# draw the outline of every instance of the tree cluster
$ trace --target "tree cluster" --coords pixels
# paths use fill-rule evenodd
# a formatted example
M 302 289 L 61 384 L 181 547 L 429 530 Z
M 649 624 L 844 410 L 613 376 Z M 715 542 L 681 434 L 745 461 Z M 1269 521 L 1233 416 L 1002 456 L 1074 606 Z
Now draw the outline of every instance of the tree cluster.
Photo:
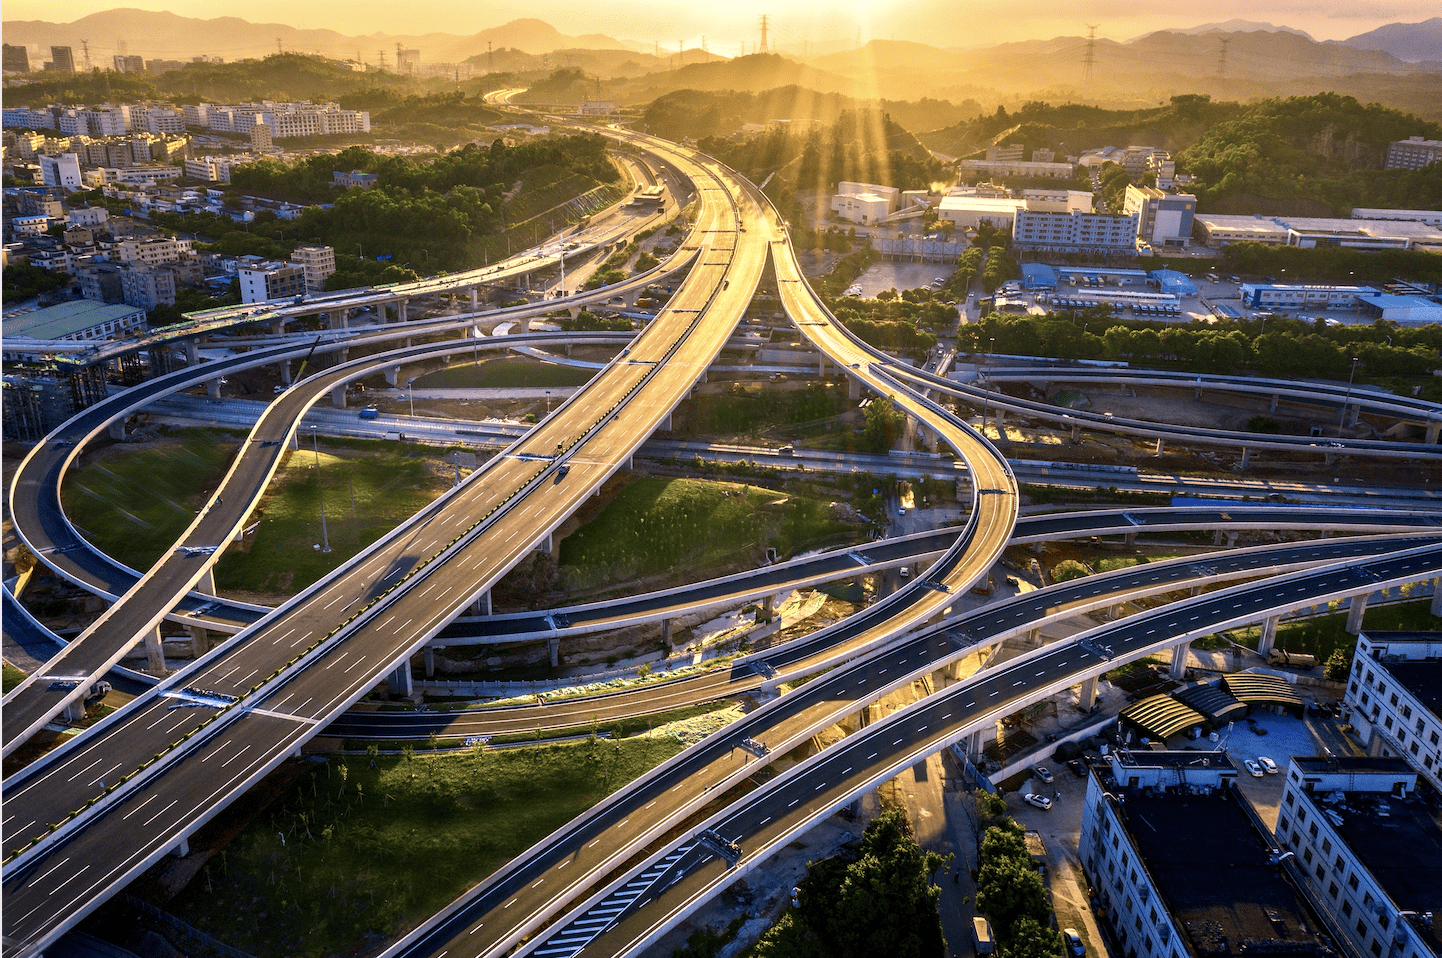
M 941 958 L 946 949 L 937 908 L 941 890 L 930 879 L 936 870 L 949 863 L 951 858 L 924 851 L 915 840 L 909 819 L 902 810 L 883 811 L 867 828 L 853 857 L 838 857 L 811 864 L 799 887 L 798 906 L 788 910 L 749 952 L 751 958 L 873 958 L 881 954 L 893 958 Z
M 1064 952 L 1060 936 L 1050 927 L 1052 910 L 1047 890 L 1026 847 L 1023 828 L 1009 818 L 987 828 L 979 848 L 976 901 L 977 911 L 991 921 L 1003 958 L 1062 958 Z

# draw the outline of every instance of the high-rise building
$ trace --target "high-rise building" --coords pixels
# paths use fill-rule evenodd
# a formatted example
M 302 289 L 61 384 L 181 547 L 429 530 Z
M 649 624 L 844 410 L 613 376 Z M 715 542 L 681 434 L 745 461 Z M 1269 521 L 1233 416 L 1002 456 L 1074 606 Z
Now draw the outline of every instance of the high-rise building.
M 51 61 L 50 68 L 53 72 L 74 73 L 75 67 L 72 48 L 68 46 L 51 46 Z
M 250 129 L 251 149 L 257 151 L 262 151 L 271 149 L 273 145 L 273 139 L 270 127 L 258 120 Z
M 6 43 L 3 47 L 3 72 L 26 73 L 30 72 L 28 49 L 22 45 L 14 45 Z
M 1136 216 L 1136 240 L 1154 247 L 1184 247 L 1190 244 L 1196 201 L 1195 195 L 1182 193 L 1172 194 L 1153 187 L 1129 185 L 1125 188 L 1124 213 Z
M 1367 630 L 1359 634 L 1345 698 L 1353 725 L 1373 756 L 1402 756 L 1418 767 L 1437 789 L 1442 790 L 1442 660 L 1442 632 L 1400 632 Z
M 238 271 L 243 303 L 255 303 L 301 295 L 306 292 L 305 270 L 302 266 L 271 262 L 249 267 L 242 267 Z
M 145 72 L 145 66 L 143 56 L 118 54 L 113 56 L 113 67 L 118 72 Z
M 327 279 L 336 272 L 335 256 L 333 246 L 300 246 L 293 251 L 290 260 L 304 269 L 306 292 L 324 292 Z
M 63 188 L 70 191 L 81 190 L 83 186 L 78 156 L 75 152 L 52 155 L 37 155 L 37 161 L 41 169 L 43 185 Z

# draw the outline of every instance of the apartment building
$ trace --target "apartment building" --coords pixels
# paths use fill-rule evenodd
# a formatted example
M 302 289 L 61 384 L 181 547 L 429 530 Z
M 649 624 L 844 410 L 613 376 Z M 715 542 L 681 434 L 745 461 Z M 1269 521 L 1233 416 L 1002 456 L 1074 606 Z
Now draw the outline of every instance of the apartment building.
M 1442 632 L 1416 632 L 1366 631 L 1359 635 L 1345 697 L 1352 723 L 1371 755 L 1402 756 L 1412 763 L 1438 792 L 1442 792 Z
M 1109 252 L 1135 249 L 1137 216 L 1070 211 L 1055 211 L 1031 208 L 1030 204 L 1016 212 L 1012 241 L 1017 247 L 1046 252 Z
M 1430 140 L 1420 136 L 1413 136 L 1405 140 L 1392 142 L 1389 146 L 1384 166 L 1385 169 L 1419 169 L 1442 160 L 1442 140 Z
M 321 292 L 325 290 L 327 279 L 336 272 L 335 254 L 332 246 L 298 246 L 291 255 L 290 261 L 303 268 L 304 273 L 306 292 Z
M 303 295 L 306 291 L 306 276 L 304 267 L 270 261 L 241 267 L 237 270 L 243 303 L 254 303 Z
M 168 237 L 153 237 L 155 238 L 123 240 L 112 249 L 112 257 L 116 262 L 137 267 L 150 267 L 179 261 L 193 256 L 193 240 Z
M 1136 217 L 1136 239 L 1141 243 L 1156 247 L 1185 247 L 1190 245 L 1197 197 L 1183 193 L 1168 193 L 1156 188 L 1129 184 L 1125 189 L 1124 212 Z
M 1442 809 L 1437 792 L 1418 780 L 1415 768 L 1402 758 L 1326 756 L 1293 758 L 1289 764 L 1275 834 L 1281 859 L 1291 858 L 1333 927 L 1338 929 L 1348 953 L 1373 958 L 1434 958 L 1442 954 L 1434 913 L 1442 908 Z

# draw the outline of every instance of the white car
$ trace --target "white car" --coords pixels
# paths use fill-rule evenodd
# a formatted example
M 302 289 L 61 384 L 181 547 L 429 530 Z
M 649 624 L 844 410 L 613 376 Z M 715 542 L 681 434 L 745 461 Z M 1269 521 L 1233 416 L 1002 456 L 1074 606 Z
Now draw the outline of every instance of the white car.
M 1256 778 L 1261 778 L 1265 776 L 1261 766 L 1255 761 L 1249 759 L 1244 762 L 1247 769 L 1252 776 Z
M 1043 810 L 1050 810 L 1052 803 L 1051 799 L 1044 796 L 1033 793 L 1026 793 L 1023 800 L 1027 803 Z
M 1264 770 L 1268 774 L 1277 774 L 1279 771 L 1279 767 L 1273 760 L 1266 756 L 1259 756 L 1257 762 Z

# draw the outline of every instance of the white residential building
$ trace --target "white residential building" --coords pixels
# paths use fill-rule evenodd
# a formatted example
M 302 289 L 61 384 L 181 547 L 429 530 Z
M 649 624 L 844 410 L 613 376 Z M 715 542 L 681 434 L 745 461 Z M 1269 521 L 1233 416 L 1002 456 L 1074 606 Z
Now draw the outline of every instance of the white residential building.
M 74 153 L 64 153 L 53 155 L 37 155 L 37 161 L 41 169 L 43 185 L 59 187 L 69 191 L 76 191 L 82 189 L 83 185 L 78 156 Z
M 1108 252 L 1134 249 L 1136 245 L 1136 216 L 1095 213 L 1055 212 L 1025 208 L 1017 210 L 1012 236 L 1016 247 L 1052 252 Z
M 306 292 L 305 270 L 302 266 L 275 262 L 265 262 L 255 265 L 240 267 L 237 272 L 241 288 L 242 302 L 247 304 L 302 295 Z
M 1442 633 L 1366 631 L 1359 635 L 1344 702 L 1351 710 L 1351 721 L 1372 755 L 1402 755 L 1442 793 Z
M 1329 923 L 1344 936 L 1348 954 L 1376 958 L 1437 958 L 1442 952 L 1433 914 L 1442 909 L 1442 814 L 1437 793 L 1417 780 L 1416 770 L 1403 758 L 1327 756 L 1311 758 L 1294 757 L 1289 765 L 1275 831 L 1283 858 L 1291 859 L 1329 916 Z
M 305 280 L 305 288 L 307 292 L 320 292 L 325 290 L 327 279 L 336 272 L 335 254 L 332 246 L 301 246 L 294 249 L 290 261 L 303 268 Z

